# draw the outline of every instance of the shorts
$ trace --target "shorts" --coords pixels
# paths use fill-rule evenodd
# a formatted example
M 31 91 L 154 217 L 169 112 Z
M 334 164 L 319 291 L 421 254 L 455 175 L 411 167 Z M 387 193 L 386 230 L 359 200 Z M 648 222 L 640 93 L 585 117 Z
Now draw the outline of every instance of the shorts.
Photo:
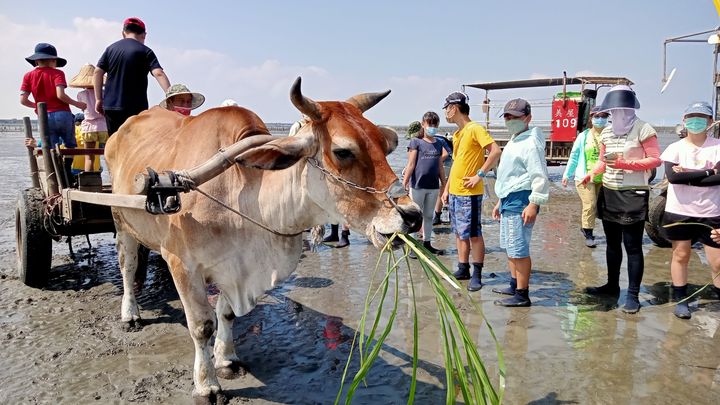
M 75 138 L 74 121 L 74 117 L 72 113 L 68 111 L 56 111 L 48 113 L 48 121 L 47 130 L 51 148 L 61 144 L 68 148 L 76 148 L 77 144 Z
M 669 241 L 684 241 L 689 240 L 693 242 L 699 241 L 704 245 L 716 248 L 720 248 L 720 244 L 715 243 L 710 236 L 711 229 L 705 226 L 699 225 L 677 225 L 669 227 L 665 227 L 665 225 L 680 223 L 696 223 L 708 225 L 714 229 L 720 228 L 720 217 L 712 217 L 706 218 L 694 217 L 678 214 L 671 213 L 666 211 L 663 215 L 662 222 L 662 230 Z
M 523 225 L 522 212 L 506 212 L 501 215 L 500 226 L 500 247 L 505 249 L 507 254 L 508 258 L 516 259 L 530 257 L 530 242 L 534 223 Z
M 103 145 L 107 142 L 108 136 L 108 131 L 100 131 L 98 132 L 89 132 L 81 133 L 81 138 L 84 143 L 91 142 L 95 142 L 99 145 Z
M 474 237 L 482 237 L 482 231 L 481 217 L 482 213 L 482 203 L 483 195 L 461 196 L 450 194 L 448 204 L 448 208 L 452 232 L 461 240 L 467 240 Z

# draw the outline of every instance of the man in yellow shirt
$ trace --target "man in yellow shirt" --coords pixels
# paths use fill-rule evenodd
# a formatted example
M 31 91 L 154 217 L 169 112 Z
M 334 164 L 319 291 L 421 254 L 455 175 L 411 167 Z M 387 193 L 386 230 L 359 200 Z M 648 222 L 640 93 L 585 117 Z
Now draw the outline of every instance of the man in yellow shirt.
M 485 253 L 484 240 L 482 234 L 481 216 L 482 212 L 481 205 L 484 191 L 483 182 L 486 172 L 493 168 L 500 158 L 501 150 L 483 126 L 471 120 L 469 116 L 470 109 L 467 96 L 460 92 L 453 92 L 446 98 L 444 108 L 447 122 L 457 125 L 459 129 L 453 134 L 453 165 L 442 196 L 443 202 L 448 204 L 452 231 L 455 235 L 458 252 L 458 270 L 453 274 L 458 280 L 470 279 L 467 289 L 472 292 L 482 288 L 481 277 Z M 470 276 L 470 252 L 473 259 L 473 272 Z M 489 152 L 486 160 L 485 150 Z

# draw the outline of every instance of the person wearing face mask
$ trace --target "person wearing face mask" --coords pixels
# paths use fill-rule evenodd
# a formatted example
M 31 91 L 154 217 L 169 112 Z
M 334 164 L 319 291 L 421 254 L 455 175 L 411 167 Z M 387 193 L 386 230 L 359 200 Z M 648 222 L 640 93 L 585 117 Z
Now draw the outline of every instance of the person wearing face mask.
M 192 110 L 201 106 L 204 102 L 205 98 L 202 94 L 191 92 L 188 87 L 182 84 L 176 84 L 169 87 L 166 93 L 166 97 L 159 105 L 163 108 L 183 114 L 181 115 L 189 116 Z
M 574 177 L 577 191 L 582 203 L 581 231 L 585 239 L 585 246 L 592 248 L 596 247 L 593 231 L 595 226 L 597 197 L 602 183 L 602 174 L 597 175 L 585 184 L 581 183 L 585 177 L 595 166 L 599 159 L 600 143 L 600 134 L 607 124 L 608 120 L 608 113 L 600 111 L 599 106 L 592 107 L 590 116 L 592 125 L 578 135 L 573 145 L 562 180 L 562 185 L 566 187 L 570 178 Z
M 532 118 L 530 105 L 525 99 L 512 99 L 504 106 L 503 115 L 508 132 L 511 138 L 505 146 L 497 170 L 497 178 L 495 184 L 495 191 L 499 199 L 492 212 L 493 219 L 500 220 L 500 246 L 506 250 L 511 277 L 510 287 L 506 289 L 494 288 L 493 292 L 511 297 L 495 301 L 495 305 L 510 307 L 524 307 L 531 306 L 529 295 L 529 282 L 531 270 L 530 242 L 532 234 L 532 230 L 541 206 L 547 204 L 550 184 L 548 177 L 545 155 L 545 136 L 540 128 L 528 126 Z
M 649 187 L 648 182 L 651 170 L 661 164 L 657 137 L 654 128 L 636 116 L 635 111 L 640 105 L 634 91 L 627 85 L 616 85 L 609 90 L 600 107 L 600 111 L 609 111 L 613 124 L 602 130 L 600 142 L 600 160 L 591 173 L 586 175 L 581 183 L 586 184 L 595 176 L 603 172 L 603 183 L 598 198 L 597 206 L 598 216 L 602 221 L 607 243 L 606 258 L 608 283 L 598 287 L 586 287 L 585 292 L 592 295 L 618 297 L 620 293 L 619 280 L 620 269 L 623 257 L 622 246 L 624 245 L 627 256 L 628 277 L 629 281 L 625 304 L 622 309 L 625 313 L 636 313 L 640 310 L 639 292 L 644 270 L 644 261 L 642 247 L 644 225 L 648 215 Z
M 408 162 L 404 171 L 403 184 L 405 190 L 409 189 L 412 200 L 418 205 L 423 213 L 423 246 L 432 253 L 438 255 L 443 255 L 445 251 L 434 248 L 431 244 L 433 215 L 436 201 L 438 197 L 441 183 L 441 179 L 445 177 L 442 161 L 446 158 L 447 154 L 440 141 L 435 138 L 440 118 L 435 112 L 430 111 L 424 114 L 421 125 L 415 137 L 410 142 L 408 146 Z
M 691 247 L 694 240 L 700 241 L 704 246 L 704 250 L 711 269 L 711 278 L 720 272 L 720 243 L 712 239 L 711 232 L 706 226 L 720 229 L 720 149 L 720 140 L 707 135 L 707 130 L 712 121 L 713 114 L 711 105 L 704 102 L 695 102 L 686 108 L 683 118 L 683 124 L 689 136 L 668 146 L 661 156 L 669 183 L 665 210 L 662 221 L 667 238 L 672 242 L 672 260 L 670 265 L 672 284 L 672 301 L 678 302 L 673 313 L 680 319 L 691 319 L 691 313 L 687 302 L 681 302 L 687 295 L 688 264 L 691 254 Z M 712 288 L 720 300 L 720 278 L 715 278 Z
M 484 187 L 483 180 L 485 173 L 494 167 L 500 156 L 501 150 L 483 126 L 471 120 L 469 116 L 470 109 L 467 96 L 460 92 L 452 92 L 445 100 L 444 109 L 447 122 L 457 125 L 458 129 L 453 136 L 453 164 L 442 197 L 443 203 L 447 204 L 450 216 L 451 228 L 455 236 L 458 253 L 458 269 L 453 275 L 459 280 L 471 279 L 466 289 L 473 292 L 482 288 L 481 276 L 485 254 L 485 248 L 481 220 Z M 469 259 L 472 252 L 473 274 L 471 276 Z M 485 151 L 489 152 L 486 160 Z

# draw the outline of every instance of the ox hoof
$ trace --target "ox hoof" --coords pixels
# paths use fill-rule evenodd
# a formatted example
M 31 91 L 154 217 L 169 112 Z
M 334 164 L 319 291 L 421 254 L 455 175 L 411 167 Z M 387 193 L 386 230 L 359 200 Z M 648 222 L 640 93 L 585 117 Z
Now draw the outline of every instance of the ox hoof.
M 235 361 L 229 365 L 224 367 L 220 367 L 216 368 L 216 375 L 223 379 L 229 380 L 238 378 L 246 375 L 246 370 L 239 362 Z
M 132 319 L 128 321 L 123 321 L 122 325 L 125 332 L 137 332 L 141 330 L 142 330 L 142 323 L 140 318 L 136 319 Z
M 216 393 L 212 393 L 208 396 L 198 396 L 194 397 L 194 405 L 223 405 L 227 404 L 227 399 L 221 391 Z

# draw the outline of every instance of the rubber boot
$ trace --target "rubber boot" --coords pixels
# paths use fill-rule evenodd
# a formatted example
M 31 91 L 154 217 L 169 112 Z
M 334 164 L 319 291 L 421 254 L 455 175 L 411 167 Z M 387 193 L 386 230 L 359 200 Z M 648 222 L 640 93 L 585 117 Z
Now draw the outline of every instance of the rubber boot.
M 480 290 L 482 287 L 481 277 L 483 265 L 483 263 L 472 263 L 473 267 L 473 273 L 469 283 L 467 287 L 467 290 L 472 292 Z
M 628 290 L 626 297 L 626 301 L 624 306 L 622 307 L 622 311 L 629 314 L 634 314 L 639 312 L 641 306 L 639 300 L 639 292 L 635 291 Z
M 433 221 L 432 223 L 433 225 L 437 225 L 441 224 L 441 212 L 435 212 L 433 217 Z
M 469 267 L 470 267 L 469 263 L 458 263 L 458 270 L 452 274 L 458 280 L 466 280 L 471 278 L 470 276 Z
M 517 279 L 515 278 L 511 278 L 508 288 L 493 288 L 492 291 L 499 294 L 506 295 L 515 295 L 516 290 L 517 286 Z
M 582 232 L 585 238 L 585 245 L 589 248 L 595 248 L 596 246 L 595 239 L 593 235 L 593 229 L 590 229 L 582 228 Z
M 333 242 L 338 242 L 339 240 L 338 233 L 339 225 L 335 224 L 331 224 L 331 231 L 330 235 L 329 235 L 323 239 L 322 243 Z
M 340 237 L 338 243 L 334 246 L 337 248 L 342 248 L 348 246 L 350 243 L 348 238 L 349 238 L 350 231 L 348 230 L 343 230 Z
M 619 297 L 620 292 L 619 281 L 619 268 L 617 272 L 612 272 L 609 268 L 607 271 L 608 281 L 606 284 L 598 287 L 586 287 L 585 292 L 591 295 L 600 296 L 611 296 L 616 298 Z
M 527 307 L 531 306 L 531 302 L 529 298 L 529 289 L 516 289 L 515 294 L 511 297 L 495 301 L 494 304 L 499 306 L 512 307 Z
M 687 301 L 683 302 L 678 302 L 681 301 L 687 297 L 687 285 L 681 286 L 676 286 L 672 285 L 672 301 L 679 303 L 675 305 L 674 314 L 675 316 L 681 319 L 691 319 L 691 313 Z
M 720 299 L 720 288 L 717 287 L 713 285 L 712 288 L 712 289 L 716 294 L 718 298 L 719 301 Z
M 433 254 L 438 256 L 446 254 L 445 253 L 445 251 L 440 249 L 435 249 L 437 248 L 432 247 L 430 241 L 424 241 L 423 244 L 424 247 Z

